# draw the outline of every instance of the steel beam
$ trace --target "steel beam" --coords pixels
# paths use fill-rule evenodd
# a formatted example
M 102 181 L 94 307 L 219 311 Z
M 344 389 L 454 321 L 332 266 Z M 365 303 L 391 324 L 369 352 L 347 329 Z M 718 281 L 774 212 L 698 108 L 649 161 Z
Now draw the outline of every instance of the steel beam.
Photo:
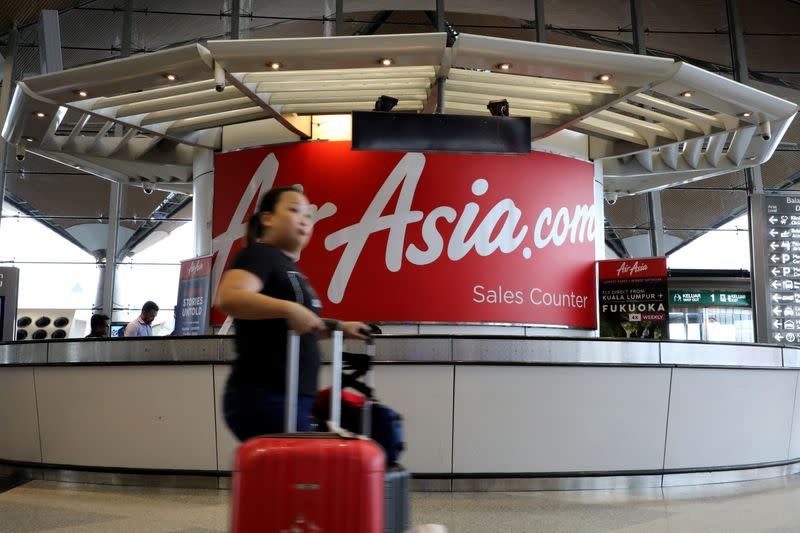
M 534 10 L 536 33 L 536 42 L 540 42 L 542 43 L 546 42 L 546 30 L 544 14 L 544 0 L 534 0 Z
M 641 55 L 646 55 L 647 53 L 643 17 L 643 13 L 641 0 L 630 0 L 630 12 L 632 31 L 634 53 Z
M 728 30 L 734 73 L 734 79 L 738 82 L 746 84 L 749 79 L 749 75 L 744 37 L 744 30 L 739 11 L 739 4 L 738 0 L 726 0 L 726 9 L 728 25 Z
M 231 16 L 230 35 L 230 39 L 235 40 L 240 39 L 240 0 L 232 0 L 231 5 Z
M 42 10 L 40 14 L 38 37 L 40 64 L 41 73 L 44 74 L 61 71 L 63 67 L 60 32 L 59 15 L 58 11 L 54 10 Z
M 132 38 L 132 24 L 133 4 L 133 0 L 125 0 L 121 40 L 121 47 L 120 58 L 129 57 L 131 52 Z

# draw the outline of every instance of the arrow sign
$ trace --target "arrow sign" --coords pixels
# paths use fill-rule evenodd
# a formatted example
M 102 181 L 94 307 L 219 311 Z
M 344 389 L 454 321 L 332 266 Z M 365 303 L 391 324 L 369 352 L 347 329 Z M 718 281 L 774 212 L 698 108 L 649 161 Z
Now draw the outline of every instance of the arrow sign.
M 778 268 L 776 267 L 771 270 L 773 276 L 779 276 L 781 272 L 782 271 Z
M 776 341 L 781 342 L 783 338 L 783 336 L 781 333 L 777 333 L 773 336 Z
M 773 228 L 769 231 L 769 235 L 774 238 L 776 236 L 780 233 L 779 232 Z
M 781 329 L 781 321 L 779 320 L 774 320 L 772 324 L 774 329 Z
M 777 303 L 778 301 L 779 303 L 780 298 L 778 294 L 773 294 L 772 297 L 772 301 Z
M 770 256 L 770 260 L 774 263 L 779 263 L 780 261 L 780 256 L 776 255 L 778 254 L 774 254 Z
M 775 306 L 777 307 L 773 307 L 773 313 L 774 315 L 779 317 L 782 316 L 783 311 L 781 307 L 779 306 Z
M 778 219 L 776 217 L 772 216 L 768 219 L 771 224 L 775 224 L 775 223 Z
M 778 290 L 781 285 L 781 283 L 777 280 L 775 280 L 770 284 L 773 289 Z
M 775 242 L 770 242 L 769 246 L 772 251 L 777 250 L 775 249 L 779 248 L 778 244 Z

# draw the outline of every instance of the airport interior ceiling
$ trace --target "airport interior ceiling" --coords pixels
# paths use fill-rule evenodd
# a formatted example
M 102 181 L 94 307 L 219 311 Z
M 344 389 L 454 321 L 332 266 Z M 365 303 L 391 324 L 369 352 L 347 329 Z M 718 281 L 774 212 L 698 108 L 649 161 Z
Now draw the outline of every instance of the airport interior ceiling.
M 80 1 L 6 0 L 0 3 L 0 51 L 5 57 L 12 23 L 19 29 L 14 75 L 19 79 L 40 73 L 39 14 L 42 9 L 59 10 L 62 61 L 64 69 L 118 58 L 122 48 L 124 9 L 132 2 L 131 54 L 141 54 L 230 36 L 231 0 L 86 0 Z M 93 223 L 100 231 L 109 213 L 110 181 L 33 155 L 20 162 L 8 156 L 6 200 L 21 211 L 34 216 L 99 259 L 106 253 L 97 246 L 98 236 L 74 228 Z M 730 78 L 734 75 L 725 0 L 641 0 L 648 54 L 681 60 Z M 749 70 L 749 85 L 796 103 L 800 98 L 800 0 L 738 0 Z M 747 211 L 747 190 L 743 171 L 664 190 L 661 195 L 668 254 Z M 633 53 L 629 0 L 544 0 L 545 41 L 553 44 Z M 336 7 L 334 0 L 240 0 L 240 38 L 274 38 L 320 36 L 325 32 L 324 16 Z M 140 187 L 123 187 L 121 226 L 126 228 L 119 257 L 135 253 L 191 216 L 191 197 L 180 192 L 159 191 L 147 195 Z M 533 0 L 479 2 L 472 0 L 445 0 L 445 17 L 450 31 L 526 40 L 536 40 Z M 361 35 L 431 32 L 436 30 L 435 0 L 344 0 L 344 35 Z M 622 197 L 613 205 L 606 205 L 606 242 L 620 254 L 630 253 L 625 244 L 646 234 L 650 225 L 645 195 Z M 795 120 L 771 160 L 760 168 L 766 191 L 800 190 L 800 121 Z

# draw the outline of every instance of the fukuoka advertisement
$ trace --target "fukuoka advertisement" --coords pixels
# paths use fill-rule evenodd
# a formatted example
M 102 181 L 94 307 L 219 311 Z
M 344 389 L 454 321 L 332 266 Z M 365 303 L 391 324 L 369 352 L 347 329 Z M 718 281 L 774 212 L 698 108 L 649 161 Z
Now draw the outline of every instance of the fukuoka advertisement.
M 596 218 L 592 164 L 543 152 L 519 156 L 472 154 L 435 154 L 352 151 L 349 142 L 305 142 L 218 154 L 215 159 L 212 288 L 217 288 L 221 274 L 242 246 L 247 222 L 264 192 L 276 186 L 299 185 L 311 202 L 315 221 L 313 236 L 297 262 L 323 300 L 323 316 L 380 322 L 435 322 L 540 324 L 592 329 L 596 327 L 595 282 L 594 274 Z M 218 325 L 225 317 L 216 312 L 211 322 Z
M 663 340 L 668 338 L 668 270 L 665 256 L 653 258 L 609 260 L 598 261 L 598 280 L 600 304 L 600 337 L 637 338 Z

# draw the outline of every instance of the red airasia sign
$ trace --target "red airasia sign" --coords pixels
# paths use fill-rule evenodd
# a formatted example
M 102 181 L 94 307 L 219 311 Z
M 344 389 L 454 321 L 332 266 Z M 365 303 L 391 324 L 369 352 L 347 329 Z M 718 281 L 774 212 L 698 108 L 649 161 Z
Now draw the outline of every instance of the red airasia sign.
M 350 142 L 308 142 L 232 152 L 216 156 L 213 222 L 215 264 L 212 278 L 215 288 L 223 269 L 242 245 L 246 222 L 263 192 L 274 186 L 300 184 L 316 210 L 314 236 L 298 262 L 323 300 L 324 316 L 388 322 L 491 322 L 560 325 L 583 328 L 596 328 L 594 263 L 596 218 L 592 164 L 541 152 L 522 156 L 364 152 L 350 150 Z

